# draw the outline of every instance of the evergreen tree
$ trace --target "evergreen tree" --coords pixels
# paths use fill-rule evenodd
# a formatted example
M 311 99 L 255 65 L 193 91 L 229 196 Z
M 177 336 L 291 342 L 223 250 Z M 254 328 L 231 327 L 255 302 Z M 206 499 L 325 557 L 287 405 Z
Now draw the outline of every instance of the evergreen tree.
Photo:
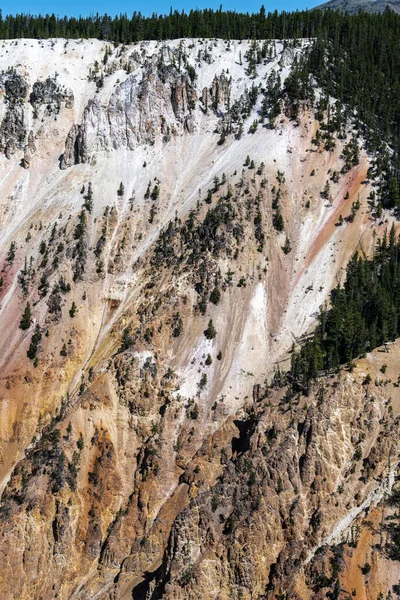
M 220 299 L 221 293 L 217 284 L 216 284 L 210 295 L 210 300 L 213 304 L 217 305 Z
M 35 360 L 39 345 L 42 338 L 42 336 L 40 328 L 38 324 L 37 324 L 35 328 L 34 332 L 32 336 L 30 345 L 27 352 L 27 356 L 32 360 Z
M 23 315 L 20 321 L 20 326 L 19 324 L 20 329 L 25 330 L 29 329 L 31 322 L 31 311 L 30 304 L 31 303 L 27 302 Z
M 93 208 L 93 198 L 92 185 L 89 181 L 87 194 L 84 197 L 84 208 L 90 213 L 92 212 Z
M 210 318 L 207 329 L 204 332 L 205 337 L 209 340 L 211 340 L 215 338 L 217 333 L 212 320 Z
M 77 309 L 77 307 L 74 301 L 73 301 L 70 309 L 69 312 L 70 317 L 73 318 L 75 316 Z

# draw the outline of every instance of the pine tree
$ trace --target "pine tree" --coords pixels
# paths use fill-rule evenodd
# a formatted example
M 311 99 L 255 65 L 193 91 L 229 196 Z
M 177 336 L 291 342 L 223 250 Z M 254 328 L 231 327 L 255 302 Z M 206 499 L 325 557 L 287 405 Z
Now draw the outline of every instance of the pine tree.
M 84 208 L 90 213 L 92 212 L 93 208 L 93 198 L 92 185 L 89 181 L 87 194 L 84 197 Z M 83 189 L 84 192 L 84 185 L 81 192 L 81 194 Z
M 283 247 L 282 248 L 282 249 L 285 254 L 289 254 L 290 253 L 292 249 L 289 238 L 286 236 L 285 242 Z
M 14 241 L 12 243 L 11 241 L 10 247 L 8 251 L 6 259 L 9 265 L 11 266 L 14 262 L 16 254 L 16 245 Z
M 74 301 L 73 301 L 70 309 L 69 312 L 70 317 L 73 318 L 75 316 L 77 309 L 77 307 Z
M 27 356 L 32 360 L 35 360 L 38 349 L 42 336 L 40 328 L 38 324 L 37 324 L 35 328 L 34 332 L 32 336 L 30 345 L 27 352 Z
M 126 350 L 130 347 L 132 346 L 133 342 L 132 335 L 131 337 L 130 333 L 128 328 L 124 329 L 122 339 L 122 343 L 119 350 L 120 351 L 122 352 Z
M 207 329 L 204 332 L 205 337 L 209 340 L 211 340 L 215 338 L 217 333 L 212 320 L 210 318 Z
M 221 295 L 218 285 L 216 284 L 210 295 L 210 300 L 213 304 L 217 305 L 220 299 Z
M 31 311 L 30 304 L 31 303 L 27 302 L 24 312 L 19 325 L 20 329 L 25 330 L 29 329 L 31 322 Z
M 124 194 L 124 186 L 122 182 L 121 180 L 121 182 L 117 192 L 118 196 L 122 197 Z
M 273 216 L 273 224 L 276 230 L 280 232 L 283 231 L 284 227 L 284 223 L 282 215 L 280 211 L 280 209 L 279 204 Z

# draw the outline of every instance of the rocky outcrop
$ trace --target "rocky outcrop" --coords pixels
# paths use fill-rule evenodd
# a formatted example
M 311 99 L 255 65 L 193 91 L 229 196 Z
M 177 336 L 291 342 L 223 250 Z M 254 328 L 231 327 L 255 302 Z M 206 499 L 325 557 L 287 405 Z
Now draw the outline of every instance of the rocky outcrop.
M 9 158 L 15 153 L 17 149 L 23 149 L 26 135 L 24 110 L 22 105 L 18 105 L 8 108 L 8 109 L 0 125 L 0 147 L 5 153 L 7 158 Z
M 66 169 L 70 167 L 83 161 L 83 145 L 81 131 L 82 127 L 80 125 L 74 124 L 71 128 L 66 139 L 64 152 L 61 158 L 60 165 L 61 169 Z
M 64 505 L 59 502 L 56 502 L 55 514 L 52 527 L 54 542 L 54 553 L 62 556 L 67 553 L 73 540 L 72 539 L 72 530 L 70 522 L 71 519 L 69 507 Z
M 31 161 L 36 151 L 36 147 L 34 139 L 33 131 L 31 130 L 28 136 L 28 143 L 25 147 L 24 151 L 24 155 L 22 163 L 25 169 L 29 169 L 31 165 Z
M 400 429 L 399 418 L 388 429 L 384 395 L 377 398 L 374 390 L 364 389 L 361 381 L 346 374 L 342 382 L 321 380 L 308 397 L 289 409 L 282 397 L 270 391 L 268 400 L 252 406 L 235 423 L 238 427 L 238 437 L 232 439 L 230 446 L 221 447 L 222 473 L 217 482 L 202 492 L 202 468 L 191 484 L 200 488 L 188 508 L 176 517 L 154 590 L 148 596 L 152 599 L 209 599 L 215 597 L 210 588 L 210 581 L 219 590 L 218 598 L 229 598 L 232 590 L 242 598 L 275 597 L 277 590 L 284 589 L 295 597 L 297 583 L 301 581 L 308 558 L 336 528 L 340 539 L 340 524 L 358 505 L 368 506 L 371 498 L 382 496 L 390 489 L 391 472 L 388 458 L 392 450 L 392 441 Z M 365 486 L 365 464 L 373 465 L 374 473 Z M 358 445 L 362 448 L 361 458 L 355 458 Z M 392 464 L 396 465 L 399 457 L 397 453 Z M 355 422 L 360 426 L 354 436 Z
M 90 577 L 80 584 L 80 597 L 86 600 L 99 593 L 99 598 L 145 597 L 149 599 L 230 599 L 233 592 L 241 598 L 274 598 L 281 588 L 294 598 L 307 573 L 311 592 L 315 585 L 314 570 L 321 560 L 318 548 L 353 537 L 349 528 L 356 517 L 390 492 L 399 456 L 395 441 L 400 431 L 400 418 L 393 418 L 385 388 L 366 383 L 363 369 L 320 378 L 306 395 L 291 396 L 287 388 L 256 386 L 254 400 L 227 419 L 220 429 L 206 436 L 196 452 L 178 448 L 170 434 L 180 405 L 169 396 L 174 385 L 158 373 L 153 360 L 146 360 L 141 367 L 132 368 L 138 356 L 128 350 L 117 355 L 107 376 L 108 386 L 99 381 L 80 397 L 79 405 L 64 406 L 57 421 L 43 432 L 41 440 L 30 449 L 4 490 L 0 526 L 20 528 L 22 515 L 31 515 L 31 531 L 23 533 L 27 545 L 36 531 L 40 540 L 48 539 L 47 557 L 49 573 L 41 593 L 48 597 L 52 585 L 64 584 L 66 590 L 74 589 L 74 563 L 80 557 L 82 572 L 91 571 Z M 121 448 L 111 440 L 113 422 L 97 422 L 100 396 L 106 388 L 119 398 L 110 409 L 119 413 L 120 436 L 127 437 Z M 24 553 L 30 560 L 22 565 L 16 555 L 16 580 L 20 589 L 25 588 L 24 578 L 33 576 L 37 567 L 37 552 L 29 544 Z M 91 434 L 79 439 L 69 423 L 74 411 L 86 417 Z M 120 452 L 131 455 L 122 471 Z M 0 544 L 0 553 L 7 554 L 5 538 Z M 317 552 L 318 557 L 312 569 L 308 566 Z M 156 427 L 154 416 L 164 415 Z M 150 432 L 146 422 L 149 418 L 154 422 Z M 145 383 L 140 384 L 136 374 L 141 373 Z M 2 584 L 7 598 L 11 589 Z M 132 417 L 127 427 L 127 409 Z M 162 488 L 168 480 L 168 495 Z
M 220 105 L 223 105 L 229 97 L 229 95 L 232 79 L 225 74 L 223 71 L 219 76 L 215 76 L 209 91 L 213 106 L 216 110 Z
M 11 68 L 10 70 L 0 76 L 0 86 L 3 90 L 6 107 L 6 112 L 2 120 L 0 127 L 0 149 L 5 152 L 7 158 L 11 158 L 17 149 L 22 149 L 24 145 L 26 134 L 24 108 L 24 102 L 28 89 L 28 85 L 21 75 Z
M 64 155 L 61 162 L 61 168 L 64 169 L 80 162 L 88 162 L 96 152 L 122 148 L 134 149 L 140 144 L 153 144 L 157 136 L 188 132 L 192 134 L 195 128 L 194 110 L 197 96 L 187 76 L 179 74 L 174 66 L 165 66 L 158 69 L 151 63 L 146 66 L 142 81 L 138 82 L 137 75 L 131 75 L 124 82 L 117 86 L 110 98 L 108 106 L 104 108 L 96 98 L 89 102 L 84 112 L 81 125 L 73 125 L 67 137 Z
M 209 96 L 209 92 L 207 87 L 204 87 L 202 91 L 201 100 L 203 106 L 206 113 L 208 110 Z
M 202 105 L 204 112 L 207 112 L 210 107 L 215 111 L 222 107 L 223 112 L 225 112 L 227 107 L 225 104 L 227 101 L 229 105 L 232 80 L 232 78 L 228 77 L 224 71 L 218 76 L 216 74 L 210 87 L 204 87 L 202 91 L 201 98 Z
M 181 76 L 178 80 L 171 82 L 171 103 L 176 120 L 180 123 L 183 123 L 186 131 L 190 133 L 193 133 L 195 125 L 192 110 L 194 110 L 196 104 L 197 98 L 195 91 L 189 84 L 188 80 L 185 76 Z

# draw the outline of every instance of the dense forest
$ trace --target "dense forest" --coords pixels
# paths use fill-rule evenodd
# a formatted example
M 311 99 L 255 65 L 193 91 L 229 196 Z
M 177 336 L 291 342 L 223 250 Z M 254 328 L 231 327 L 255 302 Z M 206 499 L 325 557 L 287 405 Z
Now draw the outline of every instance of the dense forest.
M 310 381 L 323 369 L 330 371 L 346 363 L 351 367 L 352 360 L 386 342 L 394 340 L 400 336 L 400 239 L 396 239 L 394 225 L 389 233 L 377 242 L 373 257 L 368 259 L 355 255 L 348 264 L 344 287 L 339 286 L 332 290 L 330 297 L 330 308 L 320 310 L 317 329 L 310 339 L 303 344 L 298 352 L 293 349 L 291 365 L 290 380 L 295 391 L 307 389 Z
M 167 16 L 154 14 L 150 17 L 145 17 L 139 12 L 134 12 L 130 18 L 125 14 L 113 17 L 106 14 L 87 17 L 67 17 L 59 18 L 54 15 L 36 16 L 24 14 L 0 16 L 0 39 L 29 38 L 41 39 L 59 37 L 68 38 L 96 38 L 121 43 L 128 43 L 146 40 L 157 40 L 185 38 L 262 39 L 278 39 L 311 38 L 330 39 L 342 46 L 344 41 L 346 47 L 360 47 L 360 43 L 366 44 L 378 52 L 385 47 L 390 48 L 391 44 L 400 33 L 399 16 L 393 12 L 388 11 L 383 15 L 375 15 L 364 13 L 352 16 L 335 11 L 321 11 L 321 10 L 267 13 L 262 5 L 260 12 L 254 14 L 208 9 L 196 9 L 186 13 L 171 10 Z M 382 67 L 389 57 L 383 58 Z M 380 39 L 380 47 L 375 46 Z

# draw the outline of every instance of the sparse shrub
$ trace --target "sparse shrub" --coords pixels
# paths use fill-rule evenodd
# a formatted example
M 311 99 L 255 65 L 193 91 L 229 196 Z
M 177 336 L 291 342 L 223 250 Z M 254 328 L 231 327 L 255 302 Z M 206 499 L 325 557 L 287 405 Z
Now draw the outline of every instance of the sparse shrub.
M 363 575 L 366 575 L 370 573 L 371 569 L 371 566 L 367 561 L 361 568 Z

